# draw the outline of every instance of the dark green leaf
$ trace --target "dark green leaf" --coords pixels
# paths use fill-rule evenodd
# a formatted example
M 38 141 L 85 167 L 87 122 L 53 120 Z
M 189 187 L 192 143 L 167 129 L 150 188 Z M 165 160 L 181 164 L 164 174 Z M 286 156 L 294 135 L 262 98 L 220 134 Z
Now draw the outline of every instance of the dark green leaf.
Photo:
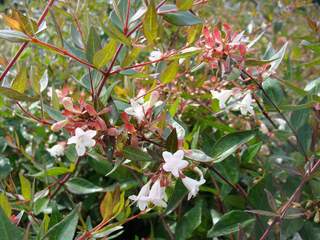
M 87 43 L 86 53 L 87 59 L 90 63 L 93 63 L 93 59 L 96 52 L 101 49 L 101 42 L 100 37 L 93 26 L 92 28 L 91 26 Z
M 12 170 L 11 165 L 9 159 L 2 156 L 0 156 L 0 179 L 4 179 L 9 175 Z
M 0 87 L 0 94 L 1 94 L 11 99 L 19 101 L 23 101 L 32 102 L 37 101 L 39 97 L 38 96 L 34 97 L 30 97 L 23 94 L 15 90 L 8 88 L 4 87 Z
M 239 132 L 231 133 L 225 136 L 218 140 L 216 144 L 213 147 L 213 152 L 212 157 L 214 162 L 220 162 L 222 161 L 234 153 L 239 147 L 252 139 L 253 139 L 256 134 L 256 131 L 242 131 L 244 132 Z
M 239 227 L 244 228 L 252 224 L 255 220 L 255 218 L 251 215 L 242 211 L 238 210 L 232 210 L 221 217 L 219 220 L 208 233 L 208 237 L 213 238 L 211 237 L 216 237 L 228 235 L 232 233 L 237 232 L 239 231 Z
M 76 229 L 78 223 L 80 206 L 79 204 L 76 208 L 65 217 L 64 217 L 62 221 L 57 223 L 51 228 L 49 230 L 45 236 L 42 240 L 48 238 L 51 240 L 73 240 L 73 239 Z
M 152 161 L 152 160 L 151 156 L 147 153 L 137 148 L 130 146 L 126 146 L 123 150 L 124 157 L 133 161 L 141 162 L 142 161 Z
M 166 140 L 166 148 L 168 151 L 173 153 L 177 151 L 178 149 L 178 141 L 176 128 L 175 130 L 174 128 Z
M 85 179 L 76 177 L 71 179 L 65 184 L 68 190 L 73 193 L 76 194 L 88 194 L 92 193 L 101 192 L 104 190 L 102 187 L 97 186 L 94 184 Z
M 23 231 L 19 228 L 12 224 L 5 214 L 5 213 L 1 207 L 0 208 L 0 226 L 1 240 L 19 240 L 23 239 L 23 235 L 24 235 Z
M 201 224 L 202 211 L 203 201 L 199 200 L 198 200 L 193 208 L 186 213 L 178 223 L 176 229 L 176 239 L 179 240 L 183 240 L 188 239 L 193 236 L 192 235 L 193 231 Z

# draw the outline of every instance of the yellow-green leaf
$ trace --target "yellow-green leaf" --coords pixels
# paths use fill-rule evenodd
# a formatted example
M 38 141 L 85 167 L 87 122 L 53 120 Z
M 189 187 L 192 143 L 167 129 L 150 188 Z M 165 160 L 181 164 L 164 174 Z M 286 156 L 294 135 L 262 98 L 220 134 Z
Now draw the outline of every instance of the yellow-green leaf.
M 122 64 L 120 65 L 123 67 L 125 67 L 131 65 L 134 61 L 135 60 L 136 60 L 142 49 L 138 47 L 134 47 L 127 55 L 125 59 L 124 59 Z
M 0 94 L 1 94 L 11 99 L 20 101 L 24 101 L 33 102 L 39 99 L 39 97 L 38 96 L 32 97 L 27 96 L 15 90 L 9 88 L 1 87 L 0 88 Z
M 173 61 L 173 62 L 169 64 L 167 68 L 164 70 L 160 76 L 160 78 L 161 82 L 165 84 L 169 83 L 175 79 L 178 72 L 179 65 L 178 61 Z
M 104 66 L 111 60 L 113 56 L 116 51 L 117 47 L 117 42 L 113 39 L 111 39 L 102 49 L 98 51 L 94 54 L 93 63 L 97 68 L 100 68 Z
M 176 0 L 176 4 L 179 10 L 189 10 L 193 5 L 193 0 Z
M 108 25 L 105 29 L 105 31 L 109 37 L 110 37 L 128 46 L 132 45 L 131 44 L 131 40 L 116 27 L 113 25 L 111 21 L 109 21 Z
M 27 88 L 27 81 L 28 83 L 27 74 L 27 69 L 24 65 L 24 68 L 23 66 L 14 80 L 13 80 L 11 88 L 16 91 L 20 93 L 24 93 Z
M 0 193 L 0 206 L 4 211 L 7 217 L 10 217 L 12 212 L 12 209 L 7 197 L 5 194 L 6 193 Z
M 149 5 L 146 13 L 144 19 L 143 24 L 143 28 L 144 34 L 146 38 L 150 44 L 154 44 L 155 41 L 158 35 L 158 27 L 159 29 L 157 18 L 157 14 L 155 6 L 154 1 L 152 0 Z
M 24 177 L 22 173 L 20 173 L 19 176 L 21 187 L 21 191 L 23 196 L 25 200 L 31 200 L 31 185 L 30 181 L 26 178 Z

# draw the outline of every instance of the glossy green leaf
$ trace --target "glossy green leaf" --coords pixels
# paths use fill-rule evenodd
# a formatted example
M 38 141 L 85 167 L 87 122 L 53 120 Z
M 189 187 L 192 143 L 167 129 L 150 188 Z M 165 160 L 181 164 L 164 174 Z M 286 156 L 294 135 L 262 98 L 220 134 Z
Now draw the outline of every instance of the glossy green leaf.
M 100 68 L 104 66 L 112 59 L 117 48 L 117 43 L 115 40 L 111 39 L 102 49 L 98 51 L 94 54 L 93 63 L 97 68 Z
M 10 217 L 12 212 L 12 208 L 8 199 L 5 193 L 0 193 L 0 208 L 2 208 L 5 214 L 8 218 Z
M 178 140 L 177 133 L 176 129 L 173 129 L 170 134 L 166 140 L 166 148 L 168 151 L 173 153 L 177 151 L 178 149 Z
M 40 84 L 40 92 L 42 92 L 47 88 L 49 79 L 48 76 L 48 72 L 46 69 L 42 76 L 39 82 Z
M 193 231 L 201 224 L 203 202 L 202 200 L 198 200 L 193 208 L 186 213 L 184 215 L 177 225 L 175 235 L 176 233 L 176 238 L 177 240 L 181 240 L 190 239 L 192 236 Z
M 115 26 L 113 25 L 111 21 L 109 21 L 108 25 L 104 30 L 108 35 L 109 37 L 114 39 L 115 40 L 120 41 L 118 42 L 122 43 L 126 45 L 129 46 L 131 45 L 131 41 L 130 38 L 129 38 Z
M 216 237 L 228 235 L 239 231 L 239 227 L 244 228 L 254 223 L 255 219 L 253 215 L 251 215 L 248 213 L 238 210 L 232 210 L 221 217 L 219 220 L 208 233 L 208 237 L 213 238 L 211 237 Z
M 40 198 L 35 201 L 33 207 L 33 211 L 35 215 L 37 215 L 41 213 L 47 206 L 49 202 L 49 199 L 45 197 L 44 198 Z
M 281 103 L 284 99 L 284 94 L 282 89 L 281 86 L 277 80 L 271 78 L 267 78 L 262 84 L 263 88 L 268 95 L 271 99 L 272 101 L 278 105 L 282 104 Z M 271 104 L 267 101 L 269 100 L 263 95 L 264 100 L 265 102 Z
M 160 79 L 162 83 L 167 84 L 175 80 L 177 74 L 179 69 L 179 65 L 178 61 L 173 61 L 173 62 L 169 64 L 165 70 L 164 69 L 160 76 Z
M 1 94 L 11 99 L 19 101 L 23 101 L 32 102 L 37 101 L 39 97 L 38 96 L 34 97 L 30 97 L 19 92 L 10 88 L 2 87 L 0 87 L 0 94 Z
M 239 132 L 231 133 L 219 139 L 213 147 L 213 151 L 211 155 L 211 158 L 212 156 L 214 162 L 220 162 L 224 160 L 231 155 L 241 146 L 249 141 L 255 137 L 256 133 L 256 131 L 242 131 L 244 132 Z
M 154 0 L 151 0 L 150 5 L 149 3 L 147 11 L 145 14 L 143 21 L 143 31 L 145 36 L 149 43 L 150 44 L 154 44 L 155 41 L 158 36 L 158 30 L 159 26 L 158 25 L 157 14 L 155 6 Z
M 124 157 L 133 161 L 141 162 L 142 161 L 152 161 L 152 159 L 150 155 L 148 153 L 144 152 L 138 148 L 137 148 L 130 146 L 126 146 L 123 150 Z
M 177 11 L 177 9 L 175 5 L 169 4 L 163 5 L 160 9 L 160 14 L 163 15 L 164 19 L 170 23 L 179 26 L 190 26 L 200 24 L 202 24 L 202 20 L 189 11 Z M 165 13 L 161 13 L 162 11 Z
M 186 10 L 190 9 L 193 5 L 193 0 L 176 0 L 176 4 L 179 10 Z
M 18 228 L 17 226 L 10 222 L 3 209 L 0 206 L 0 226 L 1 240 L 19 240 L 23 239 L 24 234 L 22 229 Z
M 32 175 L 32 176 L 36 177 L 53 176 L 57 176 L 65 174 L 71 171 L 68 168 L 64 167 L 53 167 L 48 169 L 47 169 L 40 172 Z
M 30 40 L 28 36 L 22 32 L 13 30 L 0 30 L 0 38 L 7 40 L 11 42 L 23 42 L 28 41 Z
M 22 194 L 25 200 L 31 200 L 31 183 L 26 177 L 25 178 L 21 172 L 19 175 L 20 182 L 21 188 L 21 190 Z
M 10 165 L 10 160 L 8 158 L 1 156 L 0 157 L 0 179 L 4 179 L 9 175 L 12 170 L 11 163 Z
M 97 186 L 89 181 L 85 179 L 76 177 L 71 179 L 65 184 L 68 190 L 73 193 L 76 194 L 88 194 L 92 193 L 101 192 L 104 190 L 102 187 Z
M 62 221 L 61 221 L 56 224 L 51 228 L 49 230 L 45 236 L 42 240 L 48 238 L 51 240 L 73 240 L 78 222 L 79 217 L 80 205 L 77 206 L 77 207 L 73 209 L 73 211 L 69 213 L 66 217 L 64 217 Z
M 181 180 L 178 180 L 175 185 L 175 187 L 173 193 L 169 199 L 168 202 L 167 207 L 165 212 L 166 214 L 167 215 L 174 211 L 180 204 L 187 195 L 188 194 L 188 190 L 186 188 L 183 184 Z
M 18 92 L 23 94 L 26 91 L 28 83 L 27 69 L 26 66 L 23 66 L 18 73 L 16 77 L 13 81 L 11 86 L 11 90 L 12 89 Z
M 101 42 L 100 37 L 94 27 L 91 27 L 90 30 L 87 42 L 86 53 L 87 60 L 91 63 L 93 63 L 93 59 L 96 52 L 101 49 Z

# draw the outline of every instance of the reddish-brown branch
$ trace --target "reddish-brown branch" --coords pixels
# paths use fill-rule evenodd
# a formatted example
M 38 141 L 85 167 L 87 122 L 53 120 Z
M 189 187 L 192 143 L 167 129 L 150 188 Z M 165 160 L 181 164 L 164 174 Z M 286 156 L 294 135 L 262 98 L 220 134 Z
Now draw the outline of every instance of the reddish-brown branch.
M 19 49 L 15 55 L 8 64 L 3 72 L 0 77 L 0 82 L 4 79 L 7 74 L 14 65 L 19 58 L 20 56 L 28 45 L 29 42 L 26 42 L 22 44 Z M 54 1 L 55 0 L 50 0 L 46 6 L 44 10 L 37 23 L 38 28 L 43 22 L 48 13 L 51 6 L 53 5 Z

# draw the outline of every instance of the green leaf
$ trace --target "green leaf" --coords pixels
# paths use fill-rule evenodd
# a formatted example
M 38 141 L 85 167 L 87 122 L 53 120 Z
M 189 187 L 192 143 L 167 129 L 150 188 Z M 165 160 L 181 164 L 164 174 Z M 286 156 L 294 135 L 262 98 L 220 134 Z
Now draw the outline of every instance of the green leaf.
M 176 4 L 179 10 L 190 10 L 188 9 L 192 8 L 193 4 L 193 0 L 176 0 Z
M 30 181 L 26 178 L 24 177 L 22 173 L 20 173 L 19 176 L 21 187 L 21 191 L 23 196 L 25 200 L 31 200 L 32 195 L 31 192 L 31 185 Z
M 57 176 L 65 174 L 71 171 L 68 168 L 64 167 L 53 167 L 49 169 L 47 169 L 32 175 L 34 177 L 52 176 Z
M 38 96 L 34 97 L 30 97 L 19 92 L 10 88 L 2 87 L 0 87 L 0 94 L 1 94 L 11 99 L 19 101 L 23 101 L 32 102 L 37 101 L 39 97 Z
M 173 193 L 170 198 L 169 198 L 167 207 L 165 212 L 167 216 L 168 215 L 177 208 L 188 193 L 188 191 L 180 179 L 176 182 L 175 187 Z
M 168 151 L 173 153 L 177 151 L 178 149 L 178 140 L 177 133 L 176 129 L 173 129 L 168 137 L 167 136 L 166 143 L 166 148 Z
M 12 210 L 10 203 L 8 200 L 8 199 L 5 193 L 0 193 L 0 208 L 2 208 L 5 214 L 8 218 L 11 216 Z
M 85 179 L 76 177 L 71 179 L 65 184 L 68 190 L 73 193 L 76 194 L 87 194 L 99 192 L 103 192 L 105 190 L 101 187 L 97 186 L 89 181 Z
M 202 20 L 193 14 L 189 11 L 177 11 L 177 9 L 175 5 L 170 4 L 166 4 L 159 9 L 160 14 L 163 15 L 164 19 L 168 22 L 175 25 L 180 26 L 189 26 L 193 25 L 202 24 Z M 165 13 L 160 13 L 163 12 Z
M 239 132 L 231 133 L 223 137 L 216 142 L 213 147 L 213 152 L 212 157 L 214 162 L 220 162 L 224 160 L 235 152 L 239 147 L 252 139 L 253 139 L 256 134 L 256 131 L 242 131 L 244 132 Z
M 117 42 L 113 39 L 111 39 L 102 49 L 98 51 L 94 54 L 93 63 L 97 68 L 100 68 L 104 66 L 112 59 L 117 48 Z
M 265 76 L 269 76 L 275 72 L 275 71 L 279 66 L 283 59 L 285 55 L 286 50 L 288 43 L 289 42 L 286 42 L 279 51 L 275 54 L 269 59 L 267 60 L 272 60 L 271 65 L 267 72 L 266 71 Z
M 42 76 L 39 82 L 40 84 L 40 92 L 42 92 L 47 88 L 48 84 L 48 72 L 46 69 Z
M 241 161 L 245 163 L 249 163 L 253 161 L 254 158 L 258 153 L 259 152 L 262 145 L 262 142 L 259 142 L 253 145 L 250 145 L 243 153 L 241 157 Z
M 148 153 L 144 152 L 138 148 L 137 148 L 130 146 L 125 146 L 123 150 L 124 157 L 131 160 L 139 162 L 142 161 L 152 161 L 152 159 L 150 155 Z
M 37 215 L 41 213 L 47 206 L 49 202 L 49 199 L 45 197 L 44 198 L 40 198 L 35 201 L 33 207 L 33 211 L 35 215 Z
M 251 59 L 246 59 L 245 64 L 246 62 L 246 66 L 262 66 L 266 64 L 268 64 L 274 61 L 275 61 L 275 59 L 267 60 Z
M 9 175 L 12 170 L 11 166 L 10 161 L 9 159 L 2 156 L 0 156 L 0 179 L 4 179 Z
M 100 49 L 101 49 L 101 44 L 100 37 L 96 31 L 94 27 L 91 27 L 90 29 L 89 36 L 87 42 L 86 52 L 87 60 L 91 63 L 93 63 L 93 59 L 96 52 Z
M 44 104 L 43 107 L 44 111 L 54 120 L 56 121 L 60 121 L 65 119 L 65 116 L 62 115 L 61 112 L 48 106 Z
M 11 30 L 0 30 L 0 38 L 7 40 L 11 42 L 23 42 L 28 41 L 30 40 L 28 36 L 25 34 L 19 31 Z
M 118 41 L 128 46 L 131 46 L 131 42 L 130 38 L 129 38 L 120 31 L 117 27 L 113 25 L 111 21 L 110 22 L 109 20 L 108 25 L 104 30 L 110 38 L 114 38 L 113 39 Z
M 271 99 L 272 101 L 278 105 L 284 100 L 284 94 L 282 89 L 281 86 L 277 80 L 271 78 L 267 78 L 262 84 L 263 88 L 268 95 Z M 263 98 L 265 102 L 270 104 L 267 98 L 263 95 Z
M 211 237 L 216 237 L 228 235 L 239 231 L 239 227 L 244 228 L 252 224 L 255 220 L 255 218 L 251 215 L 242 211 L 238 210 L 232 210 L 221 217 L 219 220 L 208 233 L 208 237 L 213 238 Z
M 147 11 L 145 14 L 143 22 L 143 31 L 145 36 L 149 43 L 149 44 L 153 45 L 155 41 L 158 36 L 158 27 L 159 29 L 157 18 L 157 14 L 155 6 L 154 0 L 151 0 L 150 5 L 149 3 Z
M 179 51 L 178 53 L 168 58 L 168 60 L 172 60 L 184 58 L 188 58 L 196 55 L 202 52 L 203 50 L 201 48 L 195 47 L 190 47 Z
M 27 88 L 28 82 L 27 74 L 27 70 L 26 66 L 23 66 L 12 83 L 11 88 L 16 91 L 23 94 Z
M 79 217 L 80 204 L 77 207 L 60 222 L 54 225 L 47 233 L 42 239 L 42 240 L 48 238 L 51 240 L 73 240 L 75 233 Z
M 10 221 L 7 217 L 3 209 L 0 206 L 0 226 L 1 240 L 19 240 L 23 239 L 24 234 L 22 230 L 14 225 Z
M 175 80 L 177 73 L 178 73 L 179 65 L 178 61 L 173 61 L 173 62 L 169 64 L 165 70 L 164 70 L 160 76 L 160 79 L 162 83 L 167 84 Z
M 198 162 L 210 162 L 214 160 L 214 159 L 205 154 L 203 151 L 196 149 L 189 149 L 191 150 L 186 150 L 185 156 L 190 159 Z
M 183 240 L 188 239 L 193 236 L 192 235 L 193 232 L 201 223 L 203 200 L 198 200 L 193 208 L 186 213 L 178 223 L 176 229 L 176 239 L 179 240 Z

